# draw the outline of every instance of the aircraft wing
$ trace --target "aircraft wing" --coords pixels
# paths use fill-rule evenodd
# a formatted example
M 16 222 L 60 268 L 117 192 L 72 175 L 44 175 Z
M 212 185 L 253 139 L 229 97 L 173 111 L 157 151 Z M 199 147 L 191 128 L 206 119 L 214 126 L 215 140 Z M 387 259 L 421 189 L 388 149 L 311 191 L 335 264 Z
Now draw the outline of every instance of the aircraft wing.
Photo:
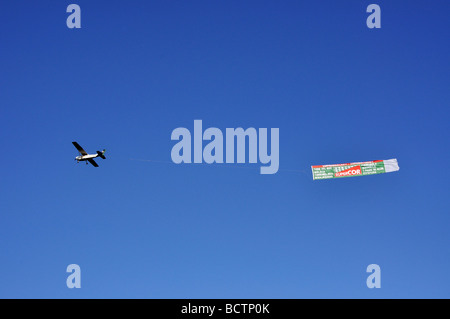
M 92 159 L 88 159 L 88 160 L 94 167 L 98 167 L 98 164 L 91 158 Z
M 88 155 L 88 153 L 76 142 L 72 142 L 73 144 L 82 155 Z

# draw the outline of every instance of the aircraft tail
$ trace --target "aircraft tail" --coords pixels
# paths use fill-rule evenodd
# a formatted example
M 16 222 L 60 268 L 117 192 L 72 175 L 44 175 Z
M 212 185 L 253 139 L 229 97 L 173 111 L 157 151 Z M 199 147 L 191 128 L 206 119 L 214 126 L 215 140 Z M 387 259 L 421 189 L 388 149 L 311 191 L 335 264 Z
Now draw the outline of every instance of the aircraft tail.
M 102 159 L 106 159 L 106 156 L 105 158 L 104 154 L 106 150 L 104 149 L 102 152 L 98 151 L 97 152 L 98 156 L 102 158 Z

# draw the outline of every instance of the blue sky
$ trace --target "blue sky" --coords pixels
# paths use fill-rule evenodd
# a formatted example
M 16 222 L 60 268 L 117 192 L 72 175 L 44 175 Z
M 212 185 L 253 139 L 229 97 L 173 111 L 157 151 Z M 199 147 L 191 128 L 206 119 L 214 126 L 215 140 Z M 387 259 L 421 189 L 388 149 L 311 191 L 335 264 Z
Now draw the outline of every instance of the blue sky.
M 0 4 L 0 119 L 3 156 L 0 192 L 0 298 L 449 298 L 450 270 L 449 199 L 449 94 L 450 54 L 448 17 L 449 1 L 215 1 L 5 1 Z M 193 130 L 194 119 L 203 119 L 203 128 L 280 128 L 280 171 L 273 175 L 259 175 L 259 164 L 171 164 L 171 131 L 180 126 Z M 355 178 L 312 181 L 310 165 L 398 158 L 400 172 Z M 89 153 L 106 147 L 107 160 L 98 159 L 99 169 L 73 161 L 77 153 L 71 142 L 78 141 Z M 73 2 L 81 7 L 81 29 L 66 28 L 66 7 Z M 372 2 L 381 5 L 381 29 L 368 29 L 366 7 Z M 82 289 L 66 288 L 67 265 L 80 264 Z M 368 264 L 381 266 L 381 289 L 369 289 L 366 285 Z

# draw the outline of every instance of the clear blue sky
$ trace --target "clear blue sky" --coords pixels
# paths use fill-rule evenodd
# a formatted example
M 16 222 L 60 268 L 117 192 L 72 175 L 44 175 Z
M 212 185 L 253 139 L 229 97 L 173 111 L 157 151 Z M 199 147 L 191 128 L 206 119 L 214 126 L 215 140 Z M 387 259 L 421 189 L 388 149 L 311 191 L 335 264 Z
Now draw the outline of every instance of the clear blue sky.
M 2 1 L 0 5 L 0 123 L 1 127 L 0 246 L 0 298 L 450 298 L 449 123 L 450 89 L 449 1 L 231 1 L 44 1 Z M 180 126 L 193 130 L 194 119 L 202 119 L 204 127 L 280 128 L 280 171 L 273 175 L 259 175 L 259 164 L 178 165 L 171 163 L 171 131 Z M 312 181 L 310 165 L 397 158 L 400 172 L 336 180 Z M 77 153 L 71 142 L 77 141 L 90 152 L 106 148 L 106 160 L 98 159 L 99 169 L 73 161 Z M 73 263 L 81 265 L 81 289 L 66 288 L 66 266 Z M 371 3 L 380 4 L 382 29 L 368 29 L 366 7 Z M 68 29 L 66 7 L 72 3 L 80 4 L 82 29 Z M 368 289 L 366 267 L 374 263 L 381 267 L 381 289 Z M 136 161 L 131 158 L 162 162 Z

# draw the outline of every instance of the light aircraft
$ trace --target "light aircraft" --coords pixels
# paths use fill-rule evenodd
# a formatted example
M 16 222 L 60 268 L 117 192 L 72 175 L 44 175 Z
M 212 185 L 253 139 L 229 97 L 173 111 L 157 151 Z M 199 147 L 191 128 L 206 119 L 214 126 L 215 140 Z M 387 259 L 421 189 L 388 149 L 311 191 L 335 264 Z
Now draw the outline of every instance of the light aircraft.
M 76 147 L 80 154 L 80 155 L 75 158 L 76 162 L 85 161 L 87 166 L 88 162 L 92 164 L 94 167 L 98 167 L 98 165 L 94 160 L 94 158 L 99 157 L 103 158 L 101 159 L 107 159 L 104 155 L 105 151 L 105 148 L 102 152 L 98 151 L 97 150 L 97 154 L 89 154 L 76 142 L 72 142 L 72 144 Z

